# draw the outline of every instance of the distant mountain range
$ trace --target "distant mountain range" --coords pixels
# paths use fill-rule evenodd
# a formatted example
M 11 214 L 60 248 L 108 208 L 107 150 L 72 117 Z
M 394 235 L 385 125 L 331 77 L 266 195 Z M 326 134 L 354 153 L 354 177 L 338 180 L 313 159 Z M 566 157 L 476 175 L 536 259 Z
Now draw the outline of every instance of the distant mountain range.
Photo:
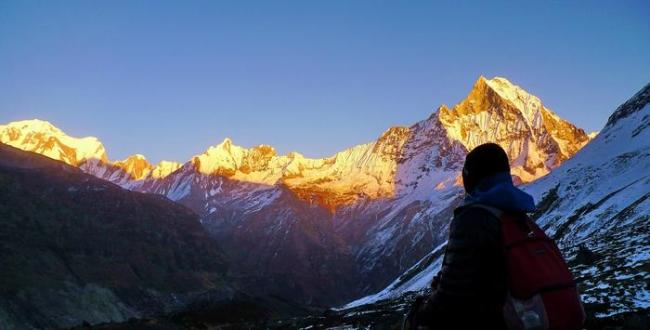
M 324 159 L 308 159 L 297 153 L 277 155 L 271 146 L 238 147 L 228 139 L 184 163 L 164 161 L 152 166 L 142 154 L 111 162 L 103 145 L 95 137 L 72 138 L 46 121 L 30 120 L 0 125 L 0 186 L 2 222 L 0 252 L 3 281 L 0 320 L 6 324 L 71 326 L 83 322 L 117 321 L 180 310 L 199 302 L 221 305 L 237 296 L 260 316 L 274 312 L 253 307 L 260 303 L 292 309 L 291 301 L 304 306 L 329 307 L 353 301 L 318 322 L 377 322 L 387 315 L 395 322 L 413 294 L 425 290 L 443 255 L 451 212 L 463 199 L 459 171 L 467 151 L 483 142 L 498 142 L 509 153 L 515 181 L 536 197 L 538 208 L 533 217 L 560 244 L 576 276 L 590 315 L 603 319 L 650 309 L 648 289 L 650 188 L 650 84 L 614 111 L 600 134 L 588 134 L 546 109 L 539 99 L 502 78 L 479 78 L 465 100 L 452 108 L 443 105 L 428 118 L 409 127 L 391 127 L 375 141 L 351 148 Z M 256 301 L 237 287 L 263 297 L 278 299 Z
M 508 152 L 516 182 L 523 184 L 532 182 L 548 174 L 573 156 L 594 137 L 561 118 L 544 106 L 540 99 L 503 78 L 488 79 L 480 77 L 464 100 L 453 107 L 441 106 L 426 119 L 407 127 L 393 127 L 381 134 L 377 140 L 350 148 L 323 159 L 309 159 L 296 152 L 278 156 L 271 146 L 263 145 L 247 148 L 236 146 L 228 138 L 184 163 L 164 162 L 152 166 L 141 154 L 120 161 L 110 161 L 104 146 L 95 138 L 72 138 L 46 121 L 37 120 L 19 121 L 0 126 L 0 142 L 58 160 L 130 190 L 162 195 L 189 208 L 199 215 L 202 225 L 218 243 L 231 263 L 230 272 L 246 287 L 256 292 L 286 298 L 304 305 L 330 307 L 379 291 L 445 241 L 452 209 L 460 203 L 463 194 L 459 175 L 466 152 L 481 143 L 497 142 Z

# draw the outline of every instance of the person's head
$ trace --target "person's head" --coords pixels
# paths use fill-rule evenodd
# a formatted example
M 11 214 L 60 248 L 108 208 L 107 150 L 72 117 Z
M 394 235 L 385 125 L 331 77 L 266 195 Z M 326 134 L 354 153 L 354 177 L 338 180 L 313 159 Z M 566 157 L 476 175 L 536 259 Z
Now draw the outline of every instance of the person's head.
M 476 147 L 472 151 L 467 154 L 462 172 L 463 184 L 466 192 L 471 193 L 480 183 L 484 179 L 499 173 L 505 172 L 509 173 L 510 169 L 508 157 L 505 151 L 498 145 L 494 143 L 486 143 Z

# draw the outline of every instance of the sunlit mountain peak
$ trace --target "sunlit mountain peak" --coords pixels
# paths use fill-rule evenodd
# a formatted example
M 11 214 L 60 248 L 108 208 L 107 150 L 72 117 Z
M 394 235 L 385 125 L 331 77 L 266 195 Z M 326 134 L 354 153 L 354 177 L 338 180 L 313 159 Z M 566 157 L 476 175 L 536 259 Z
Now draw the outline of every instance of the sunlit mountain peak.
M 281 155 L 270 145 L 260 145 L 248 148 L 235 145 L 229 137 L 190 159 L 186 166 L 173 162 L 162 162 L 156 166 L 151 165 L 143 155 L 137 154 L 120 161 L 109 162 L 101 143 L 93 137 L 78 139 L 70 137 L 48 122 L 37 120 L 16 122 L 0 127 L 1 141 L 25 150 L 32 151 L 81 167 L 85 171 L 131 189 L 149 186 L 155 181 L 170 179 L 170 184 L 184 183 L 179 176 L 195 175 L 226 178 L 230 180 L 270 187 L 280 184 L 295 192 L 300 198 L 324 205 L 331 209 L 363 199 L 396 198 L 407 195 L 411 198 L 424 198 L 432 192 L 458 189 L 457 174 L 467 151 L 482 143 L 493 142 L 500 144 L 508 153 L 517 182 L 530 182 L 544 175 L 576 152 L 591 139 L 585 132 L 559 117 L 543 105 L 540 99 L 502 77 L 489 79 L 480 76 L 466 98 L 452 108 L 443 105 L 427 119 L 408 127 L 390 127 L 374 141 L 352 147 L 325 158 L 307 158 L 297 152 Z M 188 192 L 180 191 L 170 196 L 178 198 Z
M 96 138 L 91 136 L 82 138 L 77 138 L 69 136 L 59 129 L 47 121 L 36 119 L 31 120 L 17 121 L 4 125 L 0 125 L 0 142 L 28 151 L 39 153 L 54 159 L 60 160 L 70 165 L 78 166 L 83 162 L 87 160 L 94 159 L 104 161 L 108 160 L 104 145 Z

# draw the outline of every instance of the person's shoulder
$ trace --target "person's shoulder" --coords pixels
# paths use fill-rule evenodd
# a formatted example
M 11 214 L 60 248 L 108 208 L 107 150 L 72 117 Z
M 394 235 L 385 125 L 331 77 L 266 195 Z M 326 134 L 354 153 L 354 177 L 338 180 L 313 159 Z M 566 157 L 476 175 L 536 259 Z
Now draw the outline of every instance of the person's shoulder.
M 466 205 L 460 207 L 456 209 L 454 213 L 454 217 L 453 221 L 456 226 L 460 226 L 462 227 L 471 225 L 474 226 L 478 224 L 500 224 L 500 219 L 498 214 L 498 210 L 492 210 L 487 207 L 483 207 L 479 205 Z
M 503 213 L 499 209 L 479 204 L 471 204 L 465 205 L 459 207 L 454 210 L 454 219 L 467 218 L 476 218 L 474 217 L 485 218 L 500 219 L 500 214 Z

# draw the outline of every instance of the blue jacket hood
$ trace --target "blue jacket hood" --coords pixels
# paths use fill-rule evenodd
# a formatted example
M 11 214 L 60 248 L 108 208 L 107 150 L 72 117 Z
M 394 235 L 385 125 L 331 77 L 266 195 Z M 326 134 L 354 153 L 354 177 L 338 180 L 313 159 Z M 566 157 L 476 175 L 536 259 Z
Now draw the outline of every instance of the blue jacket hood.
M 465 198 L 464 205 L 475 204 L 481 204 L 497 208 L 506 212 L 522 212 L 527 213 L 535 210 L 535 205 L 533 197 L 518 188 L 514 186 L 509 172 L 502 172 L 482 180 L 472 192 L 468 192 Z

